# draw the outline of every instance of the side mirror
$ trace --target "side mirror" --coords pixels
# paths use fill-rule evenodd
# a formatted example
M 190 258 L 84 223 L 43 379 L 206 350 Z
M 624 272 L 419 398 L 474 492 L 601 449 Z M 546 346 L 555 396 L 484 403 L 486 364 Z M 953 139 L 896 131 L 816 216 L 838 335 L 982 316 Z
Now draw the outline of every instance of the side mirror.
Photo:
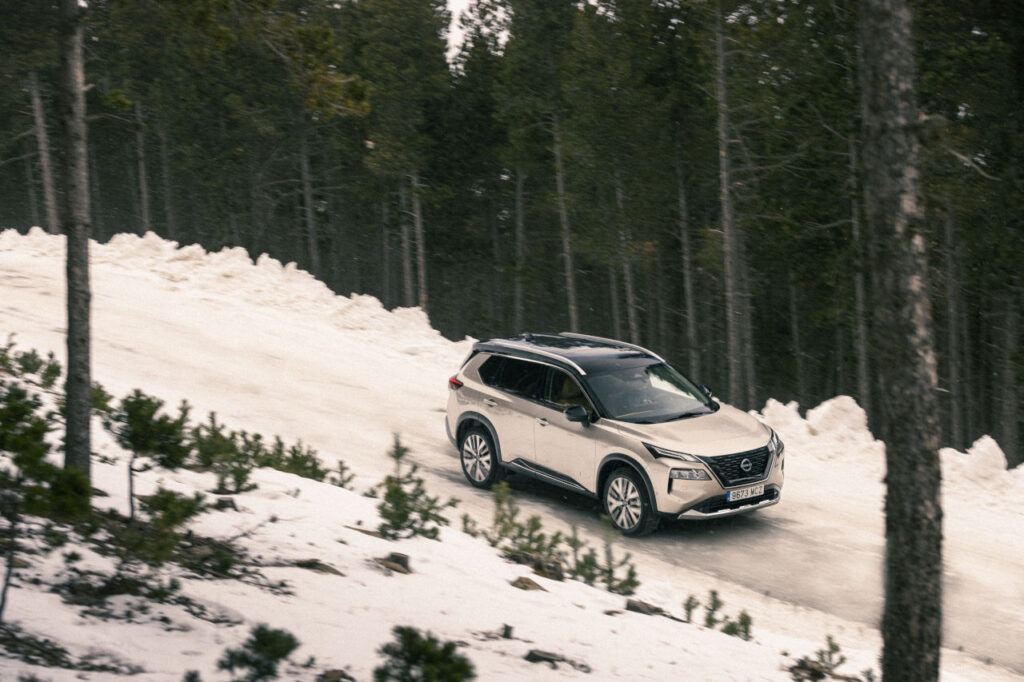
M 708 386 L 701 384 L 699 387 L 701 390 L 706 396 L 709 399 L 713 397 L 713 394 L 711 390 Z
M 581 423 L 585 426 L 589 425 L 589 416 L 586 409 L 580 405 L 574 405 L 564 409 L 564 415 L 569 422 L 576 422 Z

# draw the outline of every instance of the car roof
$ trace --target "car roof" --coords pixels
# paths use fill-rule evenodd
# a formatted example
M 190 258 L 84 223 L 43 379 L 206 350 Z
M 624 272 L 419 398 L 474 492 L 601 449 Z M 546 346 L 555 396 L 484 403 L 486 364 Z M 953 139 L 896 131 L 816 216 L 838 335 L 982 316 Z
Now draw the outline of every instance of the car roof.
M 607 338 L 566 332 L 558 333 L 527 333 L 512 337 L 478 342 L 474 345 L 474 350 L 523 357 L 544 358 L 574 370 L 581 375 L 638 363 L 665 362 L 662 358 L 650 351 L 634 344 Z

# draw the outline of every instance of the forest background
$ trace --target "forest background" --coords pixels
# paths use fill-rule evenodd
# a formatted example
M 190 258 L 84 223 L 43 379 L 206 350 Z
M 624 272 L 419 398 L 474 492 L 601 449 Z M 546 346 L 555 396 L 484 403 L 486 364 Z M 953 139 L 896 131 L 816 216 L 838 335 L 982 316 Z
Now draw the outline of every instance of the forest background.
M 299 264 L 341 294 L 374 294 L 388 307 L 420 305 L 449 339 L 565 329 L 624 338 L 656 349 L 733 404 L 756 409 L 769 397 L 810 406 L 838 394 L 852 394 L 880 427 L 887 411 L 877 400 L 888 360 L 871 352 L 875 240 L 863 219 L 859 156 L 858 3 L 854 0 L 472 0 L 464 18 L 461 44 L 449 51 L 449 8 L 438 0 L 90 0 L 85 36 L 92 235 L 102 242 L 117 232 L 150 232 L 212 250 L 231 245 Z M 1024 356 L 1020 348 L 1024 230 L 1024 5 L 1014 0 L 918 0 L 914 8 L 922 179 L 930 271 L 927 286 L 935 318 L 943 444 L 963 449 L 983 433 L 997 437 L 1012 467 L 1024 460 L 1019 435 Z M 0 226 L 60 231 L 57 182 L 57 10 L 54 2 L 0 0 Z

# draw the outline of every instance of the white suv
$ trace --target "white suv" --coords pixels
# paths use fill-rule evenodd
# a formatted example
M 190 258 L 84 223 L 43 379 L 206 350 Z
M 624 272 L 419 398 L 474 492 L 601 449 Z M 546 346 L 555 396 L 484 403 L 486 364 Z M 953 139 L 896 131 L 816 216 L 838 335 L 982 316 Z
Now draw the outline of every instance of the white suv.
M 507 471 L 522 473 L 590 496 L 599 496 L 614 525 L 627 535 L 642 535 L 654 531 L 660 519 L 707 518 L 746 512 L 778 503 L 784 479 L 784 446 L 774 431 L 742 411 L 713 399 L 707 387 L 697 386 L 652 351 L 627 343 L 583 334 L 530 334 L 476 343 L 457 374 L 451 378 L 446 423 L 447 434 L 459 450 L 463 470 L 471 485 L 487 489 Z

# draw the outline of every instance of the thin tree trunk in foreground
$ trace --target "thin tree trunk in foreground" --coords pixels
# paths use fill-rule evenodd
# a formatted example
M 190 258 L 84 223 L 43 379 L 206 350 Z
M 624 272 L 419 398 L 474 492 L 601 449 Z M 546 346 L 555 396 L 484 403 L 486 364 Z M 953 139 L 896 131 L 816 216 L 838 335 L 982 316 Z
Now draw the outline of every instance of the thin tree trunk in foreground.
M 937 369 L 926 280 L 926 240 L 921 231 L 922 214 L 919 195 L 917 123 L 910 10 L 905 0 L 861 0 L 860 21 L 864 183 L 865 204 L 869 228 L 880 244 L 875 253 L 879 285 L 875 307 L 874 350 L 878 361 L 880 410 L 886 414 L 886 545 L 882 672 L 884 681 L 927 682 L 938 680 L 942 637 L 942 512 L 940 504 L 940 480 Z
M 64 224 L 67 246 L 67 351 L 65 468 L 78 468 L 89 478 L 91 473 L 91 391 L 89 245 L 90 227 L 82 40 L 84 13 L 77 0 L 62 0 L 60 37 L 61 77 L 60 120 L 63 140 Z

